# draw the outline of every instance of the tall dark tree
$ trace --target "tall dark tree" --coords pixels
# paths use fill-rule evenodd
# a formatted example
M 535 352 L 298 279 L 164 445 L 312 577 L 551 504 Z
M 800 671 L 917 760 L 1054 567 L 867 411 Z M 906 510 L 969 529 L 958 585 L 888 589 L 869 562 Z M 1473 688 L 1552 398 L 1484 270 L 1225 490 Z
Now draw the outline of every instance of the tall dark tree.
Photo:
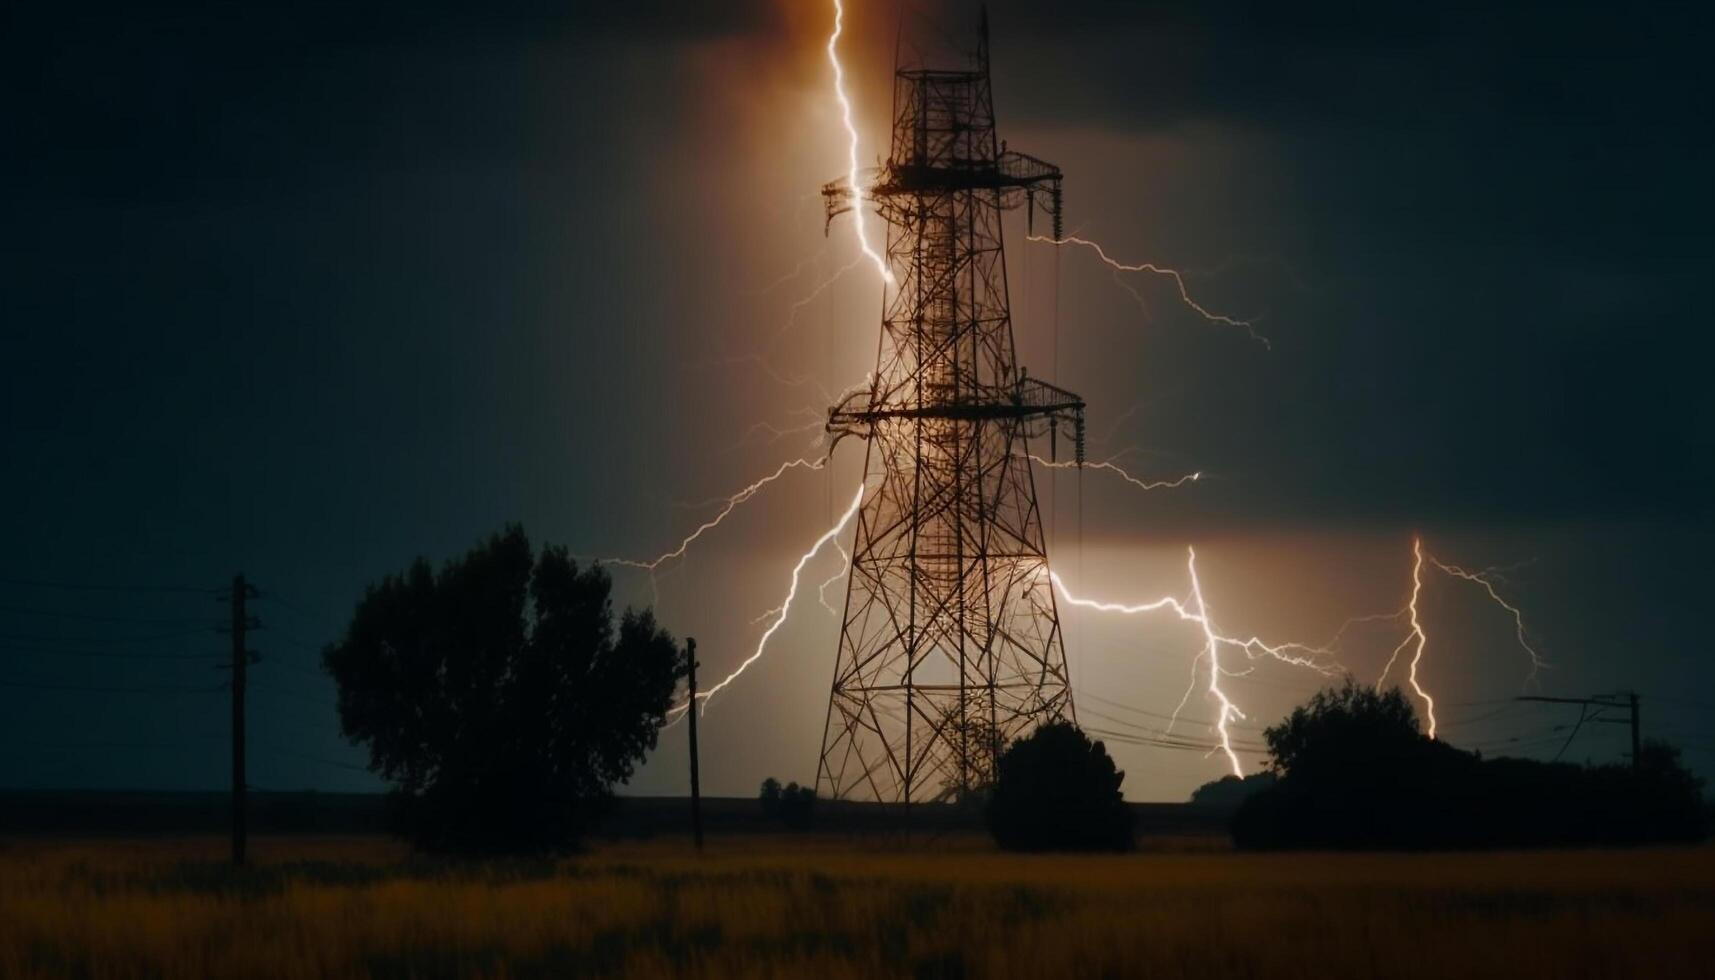
M 1279 776 L 1298 775 L 1310 778 L 1371 767 L 1392 765 L 1432 745 L 1422 733 L 1415 712 L 1398 687 L 1379 690 L 1347 676 L 1340 686 L 1320 690 L 1279 724 L 1266 729 L 1263 736 L 1269 748 L 1271 769 Z
M 626 610 L 615 625 L 609 576 L 599 567 L 580 568 L 562 548 L 546 547 L 536 556 L 522 528 L 513 526 L 436 572 L 424 558 L 368 588 L 341 642 L 326 648 L 322 662 L 339 686 L 338 708 L 345 736 L 369 747 L 372 769 L 394 784 L 404 833 L 424 849 L 475 852 L 527 852 L 567 846 L 652 748 L 686 665 L 676 643 L 647 611 Z
M 1124 773 L 1117 769 L 1101 741 L 1092 741 L 1071 723 L 1059 722 L 1039 726 L 1031 735 L 1013 742 L 1001 755 L 987 810 L 989 830 L 1003 849 L 1027 851 L 1077 851 L 1128 850 L 1134 845 L 1132 813 L 1120 794 Z

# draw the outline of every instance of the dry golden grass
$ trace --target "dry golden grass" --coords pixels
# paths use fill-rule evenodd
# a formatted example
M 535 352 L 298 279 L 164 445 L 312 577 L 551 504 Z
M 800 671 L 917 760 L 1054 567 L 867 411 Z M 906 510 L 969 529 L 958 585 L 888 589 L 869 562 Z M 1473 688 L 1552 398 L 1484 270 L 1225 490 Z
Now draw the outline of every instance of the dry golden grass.
M 797 839 L 718 842 L 701 858 L 677 844 L 614 845 L 567 861 L 461 864 L 414 859 L 395 845 L 375 840 L 261 840 L 254 867 L 236 875 L 220 864 L 220 841 L 15 842 L 0 851 L 0 977 L 13 978 L 690 976 L 725 977 L 1387 977 L 1459 978 L 1707 976 L 1709 931 L 1715 923 L 1715 849 L 1437 855 L 1245 855 L 1226 853 L 1143 853 L 1124 857 L 1002 856 L 969 839 L 903 847 Z

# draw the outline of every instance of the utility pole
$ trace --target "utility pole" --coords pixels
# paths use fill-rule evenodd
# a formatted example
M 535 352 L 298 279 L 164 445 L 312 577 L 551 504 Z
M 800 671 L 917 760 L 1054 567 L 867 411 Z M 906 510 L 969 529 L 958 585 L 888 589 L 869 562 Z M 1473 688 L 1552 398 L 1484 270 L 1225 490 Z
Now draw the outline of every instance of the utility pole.
M 1630 727 L 1632 768 L 1635 773 L 1640 769 L 1640 754 L 1641 746 L 1640 735 L 1639 696 L 1636 691 L 1628 692 L 1630 712 Z
M 703 833 L 700 806 L 700 795 L 697 704 L 696 657 L 696 642 L 694 638 L 687 638 L 686 645 L 688 666 L 689 696 L 687 704 L 690 762 L 690 782 L 693 837 L 696 850 L 701 853 L 703 847 Z
M 230 594 L 231 622 L 229 629 L 232 638 L 231 657 L 232 728 L 231 733 L 231 860 L 236 867 L 245 864 L 247 845 L 247 809 L 245 700 L 247 668 L 252 655 L 247 648 L 246 631 L 259 625 L 246 613 L 246 600 L 257 594 L 253 586 L 247 584 L 243 573 L 234 575 Z
M 1535 696 L 1519 696 L 1514 701 L 1580 705 L 1585 708 L 1608 709 L 1621 709 L 1629 712 L 1626 719 L 1594 717 L 1590 718 L 1592 722 L 1629 724 L 1631 740 L 1631 766 L 1635 773 L 1640 766 L 1641 738 L 1639 696 L 1634 690 L 1612 695 L 1600 695 L 1589 698 L 1566 698 Z

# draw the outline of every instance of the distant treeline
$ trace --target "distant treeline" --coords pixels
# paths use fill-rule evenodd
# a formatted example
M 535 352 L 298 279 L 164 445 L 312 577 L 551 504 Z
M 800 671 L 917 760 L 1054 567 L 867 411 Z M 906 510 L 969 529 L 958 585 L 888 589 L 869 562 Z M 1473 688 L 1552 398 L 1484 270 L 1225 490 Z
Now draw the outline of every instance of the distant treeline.
M 1232 820 L 1234 843 L 1241 848 L 1378 848 L 1449 849 L 1693 842 L 1705 836 L 1708 813 L 1699 780 L 1680 764 L 1677 750 L 1663 743 L 1644 742 L 1635 765 L 1585 766 L 1507 758 L 1488 759 L 1420 735 L 1410 707 L 1397 691 L 1379 692 L 1351 685 L 1321 693 L 1281 724 L 1266 731 L 1278 780 L 1245 799 Z
M 230 796 L 224 792 L 89 790 L 0 790 L 0 835 L 67 836 L 225 834 L 230 822 Z M 252 791 L 249 796 L 252 834 L 361 835 L 393 833 L 398 816 L 387 794 Z M 927 833 L 983 832 L 984 826 L 981 810 L 923 803 L 908 813 L 894 805 L 818 799 L 813 831 L 848 835 L 895 834 L 906 828 Z M 616 797 L 591 832 L 597 838 L 648 838 L 689 834 L 690 804 L 686 797 Z M 1188 804 L 1168 803 L 1130 803 L 1141 835 L 1218 837 L 1226 832 L 1222 814 Z M 703 797 L 704 824 L 711 834 L 766 835 L 780 832 L 781 821 L 765 812 L 756 798 Z

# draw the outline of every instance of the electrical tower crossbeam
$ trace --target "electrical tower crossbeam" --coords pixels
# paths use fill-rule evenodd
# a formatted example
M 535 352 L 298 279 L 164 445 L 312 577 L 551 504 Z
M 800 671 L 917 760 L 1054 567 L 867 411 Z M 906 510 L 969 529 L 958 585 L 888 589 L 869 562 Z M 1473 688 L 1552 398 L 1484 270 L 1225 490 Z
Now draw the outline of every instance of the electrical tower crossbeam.
M 972 70 L 897 70 L 892 141 L 888 162 L 865 177 L 861 195 L 845 180 L 822 188 L 829 222 L 861 199 L 887 221 L 886 261 L 894 279 L 884 294 L 882 334 L 872 383 L 829 409 L 828 432 L 867 441 L 866 472 L 875 485 L 857 513 L 845 604 L 818 775 L 818 788 L 833 796 L 897 802 L 944 799 L 989 781 L 1000 747 L 1039 724 L 1073 716 L 1071 692 L 1028 443 L 1070 429 L 1078 463 L 1083 461 L 1085 401 L 1070 391 L 1027 376 L 1016 362 L 1001 223 L 1003 211 L 1025 204 L 1033 217 L 1040 193 L 1058 225 L 1061 171 L 1050 163 L 1001 147 L 995 131 L 985 23 Z

